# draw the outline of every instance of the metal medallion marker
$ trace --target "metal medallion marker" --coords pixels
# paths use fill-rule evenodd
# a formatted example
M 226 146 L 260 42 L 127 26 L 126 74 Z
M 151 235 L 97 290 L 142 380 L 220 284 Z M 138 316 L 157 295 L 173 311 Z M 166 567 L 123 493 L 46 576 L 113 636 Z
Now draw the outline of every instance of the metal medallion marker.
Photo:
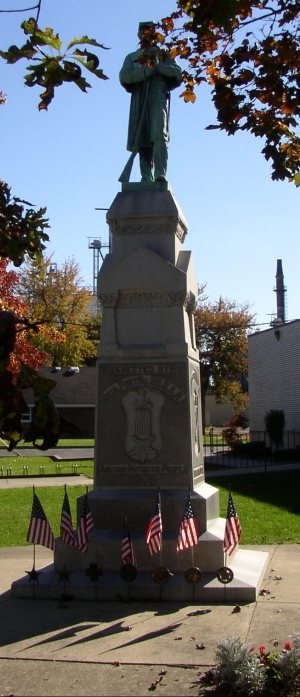
M 198 583 L 201 579 L 202 574 L 201 573 L 200 569 L 198 567 L 192 566 L 185 572 L 185 580 L 189 583 L 194 583 L 192 584 Z
M 153 571 L 152 572 L 152 576 L 153 580 L 159 585 L 160 596 L 159 598 L 161 603 L 162 597 L 162 586 L 169 582 L 170 579 L 173 575 L 166 567 L 160 566 Z
M 29 584 L 31 581 L 39 583 L 39 578 L 38 578 L 42 573 L 41 571 L 37 571 L 35 568 L 35 566 L 34 564 L 31 571 L 25 571 L 25 573 L 27 573 L 29 578 L 28 579 Z
M 90 564 L 89 568 L 85 570 L 86 577 L 87 576 L 89 576 L 91 581 L 95 583 L 97 583 L 98 579 L 98 577 L 103 575 L 103 573 L 102 569 L 98 567 L 97 563 L 90 563 Z M 95 585 L 95 591 L 96 601 L 98 598 L 98 587 L 99 586 Z
M 66 592 L 66 581 L 70 582 L 70 576 L 71 572 L 66 569 L 65 565 L 63 565 L 63 568 L 59 571 L 57 571 L 57 572 L 59 576 L 59 582 L 63 581 L 63 592 L 61 595 L 61 599 L 62 603 L 66 603 L 66 601 L 71 600 L 73 599 L 73 595 Z M 68 605 L 66 604 L 62 604 L 58 606 L 62 608 L 68 607 Z
M 226 603 L 226 588 L 229 583 L 231 583 L 234 577 L 233 570 L 226 566 L 224 566 L 219 569 L 217 573 L 217 577 L 218 581 L 224 585 L 224 600 Z
M 136 567 L 129 563 L 130 564 L 123 564 L 120 570 L 120 575 L 122 579 L 128 583 L 134 581 L 137 575 L 137 572 Z

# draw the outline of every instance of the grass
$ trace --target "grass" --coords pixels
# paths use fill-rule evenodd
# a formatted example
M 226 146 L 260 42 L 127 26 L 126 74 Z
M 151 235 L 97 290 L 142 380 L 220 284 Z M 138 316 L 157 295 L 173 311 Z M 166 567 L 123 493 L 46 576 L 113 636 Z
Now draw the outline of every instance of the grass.
M 241 544 L 282 544 L 300 543 L 300 506 L 299 495 L 300 471 L 292 471 L 231 476 L 210 479 L 209 483 L 220 489 L 220 516 L 226 517 L 229 485 L 230 481 L 233 498 L 242 528 Z M 17 546 L 26 544 L 26 536 L 31 512 L 32 500 L 32 488 L 0 490 L 0 547 Z M 44 509 L 56 537 L 59 533 L 60 518 L 64 487 L 63 481 L 61 487 L 39 487 L 37 492 Z M 77 497 L 85 493 L 85 486 L 68 486 L 68 491 L 74 526 L 76 525 L 76 518 L 75 514 Z
M 57 447 L 94 447 L 94 438 L 89 438 L 71 439 L 63 438 L 59 440 Z M 16 447 L 16 450 L 19 450 L 23 448 L 31 448 L 35 449 L 32 443 L 25 443 L 24 441 L 20 441 Z M 7 441 L 0 439 L 0 448 L 7 448 Z
M 26 544 L 26 538 L 31 514 L 33 493 L 31 487 L 19 489 L 8 489 L 0 491 L 0 547 L 15 546 L 21 546 Z M 55 536 L 59 535 L 60 520 L 62 504 L 64 495 L 64 482 L 61 487 L 39 487 L 36 492 L 45 512 Z M 76 498 L 84 494 L 86 490 L 86 486 L 73 486 L 68 488 L 68 492 L 74 527 L 76 526 Z
M 277 544 L 300 543 L 300 505 L 299 496 L 300 470 L 277 472 L 230 476 L 209 479 L 209 483 L 220 489 L 220 515 L 225 518 L 227 509 L 228 491 L 231 487 L 233 498 L 242 528 L 241 544 Z
M 18 476 L 26 474 L 31 475 L 39 475 L 70 474 L 75 471 L 79 474 L 84 474 L 89 477 L 93 477 L 93 473 L 94 465 L 93 460 L 78 460 L 74 459 L 69 461 L 53 461 L 50 457 L 40 456 L 12 457 L 0 457 L 0 476 Z

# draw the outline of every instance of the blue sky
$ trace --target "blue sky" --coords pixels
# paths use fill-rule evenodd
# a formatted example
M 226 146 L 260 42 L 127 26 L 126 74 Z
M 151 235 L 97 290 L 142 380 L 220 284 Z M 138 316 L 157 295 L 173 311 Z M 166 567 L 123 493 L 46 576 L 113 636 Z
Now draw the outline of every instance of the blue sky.
M 47 251 L 59 265 L 72 255 L 79 262 L 84 282 L 92 286 L 93 264 L 92 252 L 88 247 L 88 238 L 100 237 L 103 245 L 108 243 L 108 229 L 103 211 L 95 211 L 96 207 L 108 208 L 121 187 L 118 178 L 127 160 L 126 142 L 129 105 L 129 96 L 119 85 L 118 75 L 125 55 L 137 47 L 137 29 L 139 21 L 162 18 L 174 9 L 175 0 L 53 0 L 43 0 L 39 24 L 41 28 L 49 26 L 59 33 L 64 45 L 75 36 L 87 35 L 111 48 L 107 51 L 99 50 L 100 66 L 110 78 L 107 82 L 86 75 L 93 88 L 85 95 L 71 83 L 59 88 L 48 112 L 39 112 L 37 107 L 40 88 L 25 88 L 22 78 L 26 71 L 25 60 L 13 66 L 0 62 L 0 86 L 8 96 L 7 104 L 0 109 L 1 127 L 1 178 L 8 182 L 14 194 L 39 206 L 46 206 L 51 226 Z M 293 184 L 271 181 L 270 167 L 261 154 L 263 141 L 244 133 L 230 137 L 217 131 L 206 131 L 204 127 L 216 121 L 208 87 L 200 87 L 195 104 L 184 104 L 178 89 L 172 93 L 168 179 L 189 226 L 184 248 L 192 250 L 199 284 L 207 282 L 206 291 L 211 301 L 223 296 L 241 303 L 248 301 L 261 326 L 266 326 L 276 308 L 275 285 L 276 259 L 282 258 L 285 281 L 288 319 L 299 318 L 299 253 L 298 230 L 300 191 Z M 19 45 L 26 39 L 19 25 L 33 12 L 23 14 L 1 14 L 1 49 L 5 50 L 12 44 Z M 25 0 L 0 0 L 0 10 L 31 5 Z M 131 180 L 139 180 L 139 172 L 135 164 Z

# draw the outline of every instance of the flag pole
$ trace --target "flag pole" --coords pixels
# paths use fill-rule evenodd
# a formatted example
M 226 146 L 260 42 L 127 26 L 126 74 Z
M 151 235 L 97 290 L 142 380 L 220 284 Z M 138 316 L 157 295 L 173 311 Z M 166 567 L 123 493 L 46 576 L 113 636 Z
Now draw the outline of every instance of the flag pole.
M 194 545 L 192 545 L 191 548 L 192 565 L 193 568 L 194 566 Z M 191 489 L 190 485 L 189 484 L 188 491 L 190 497 Z M 194 584 L 193 585 L 194 587 Z
M 33 567 L 35 570 L 35 563 L 36 559 L 35 550 L 35 542 L 33 545 Z M 33 498 L 35 494 L 35 487 L 33 484 Z
M 35 571 L 36 555 L 35 546 L 36 546 L 34 542 L 33 545 L 33 568 Z M 33 583 L 33 599 L 35 599 L 35 580 Z M 33 484 L 33 498 L 35 494 L 35 487 Z
M 163 560 L 162 553 L 162 532 L 160 532 L 160 566 L 162 566 L 162 558 Z M 160 515 L 161 513 L 161 500 L 160 487 L 158 487 L 158 493 L 159 505 Z
M 63 567 L 65 571 L 66 567 L 66 543 L 64 543 L 64 557 L 63 555 L 64 560 L 64 564 Z M 64 576 L 63 585 L 63 592 L 64 598 L 66 595 L 66 580 Z M 65 482 L 64 491 L 66 495 L 66 484 Z

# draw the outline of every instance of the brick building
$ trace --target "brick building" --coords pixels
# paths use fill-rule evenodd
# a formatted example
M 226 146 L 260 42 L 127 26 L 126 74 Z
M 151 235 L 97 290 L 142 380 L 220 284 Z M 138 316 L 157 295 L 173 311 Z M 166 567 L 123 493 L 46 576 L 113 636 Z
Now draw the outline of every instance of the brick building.
M 248 338 L 248 366 L 250 431 L 265 430 L 264 416 L 271 409 L 284 410 L 286 422 L 286 430 L 300 429 L 300 319 L 285 323 L 277 319 L 269 329 L 252 334 Z
M 69 421 L 80 429 L 83 437 L 94 438 L 95 414 L 96 390 L 97 381 L 96 376 L 96 367 L 53 368 L 49 367 L 40 367 L 39 375 L 55 380 L 56 384 L 50 393 L 60 415 Z M 28 412 L 23 415 L 23 424 L 30 424 L 31 420 L 32 409 L 35 401 L 32 389 L 24 390 L 24 397 L 29 407 Z

